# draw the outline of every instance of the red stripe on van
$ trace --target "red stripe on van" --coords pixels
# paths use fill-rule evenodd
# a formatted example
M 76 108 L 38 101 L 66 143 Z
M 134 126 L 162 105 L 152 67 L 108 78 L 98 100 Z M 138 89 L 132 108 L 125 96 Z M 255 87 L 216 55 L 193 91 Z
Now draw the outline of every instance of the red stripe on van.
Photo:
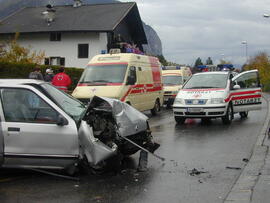
M 231 101 L 230 100 L 232 96 L 234 96 L 248 94 L 253 94 L 261 92 L 261 89 L 257 90 L 249 91 L 240 92 L 236 92 L 232 93 L 228 96 L 229 97 L 225 99 L 225 102 Z M 254 95 L 257 96 L 262 96 L 260 95 Z
M 260 95 L 247 95 L 249 96 L 245 96 L 233 97 L 232 100 L 244 99 L 255 98 L 259 98 L 262 96 Z

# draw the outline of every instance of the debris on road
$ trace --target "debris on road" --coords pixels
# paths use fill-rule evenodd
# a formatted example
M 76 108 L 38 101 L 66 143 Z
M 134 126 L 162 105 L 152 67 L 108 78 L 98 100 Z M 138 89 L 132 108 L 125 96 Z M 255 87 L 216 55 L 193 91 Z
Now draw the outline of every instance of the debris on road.
M 226 166 L 226 169 L 230 169 L 241 170 L 241 168 L 240 167 L 236 167 Z
M 189 175 L 193 176 L 202 174 L 203 173 L 209 173 L 206 171 L 200 171 L 195 168 L 193 168 L 193 169 L 189 171 Z
M 242 161 L 247 163 L 249 160 L 250 159 L 244 158 L 243 157 Z

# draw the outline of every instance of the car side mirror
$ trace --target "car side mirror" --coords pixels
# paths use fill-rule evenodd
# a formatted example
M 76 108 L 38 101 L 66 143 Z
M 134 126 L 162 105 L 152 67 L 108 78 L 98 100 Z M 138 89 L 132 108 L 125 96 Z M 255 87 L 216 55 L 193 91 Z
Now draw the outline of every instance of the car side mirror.
M 128 76 L 127 79 L 127 85 L 134 85 L 135 83 L 136 82 L 134 77 L 130 76 Z
M 237 85 L 237 84 L 233 86 L 234 91 L 235 90 L 240 89 L 240 85 Z
M 60 114 L 59 114 L 57 119 L 57 123 L 56 124 L 60 126 L 68 125 L 68 120 L 65 118 Z

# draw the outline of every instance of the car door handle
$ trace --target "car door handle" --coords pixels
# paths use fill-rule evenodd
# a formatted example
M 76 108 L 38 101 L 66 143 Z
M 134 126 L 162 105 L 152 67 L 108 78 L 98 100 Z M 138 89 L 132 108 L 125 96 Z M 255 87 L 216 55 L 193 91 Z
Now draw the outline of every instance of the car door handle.
M 8 133 L 7 131 L 8 136 L 13 135 L 20 135 L 20 128 L 12 127 L 8 127 Z
M 20 128 L 12 127 L 8 127 L 8 131 L 11 132 L 20 132 Z

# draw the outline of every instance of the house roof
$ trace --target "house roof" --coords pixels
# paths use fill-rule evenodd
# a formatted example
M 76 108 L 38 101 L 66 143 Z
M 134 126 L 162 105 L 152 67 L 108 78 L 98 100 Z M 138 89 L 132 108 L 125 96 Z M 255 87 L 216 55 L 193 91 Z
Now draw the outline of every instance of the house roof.
M 46 11 L 47 7 L 27 7 L 18 11 L 4 19 L 0 22 L 0 34 L 9 34 L 18 32 L 23 33 L 57 32 L 79 32 L 83 31 L 88 32 L 107 32 L 114 31 L 121 22 L 125 19 L 130 25 L 130 27 L 136 27 L 136 34 L 141 40 L 139 41 L 146 43 L 147 42 L 142 23 L 137 6 L 135 2 L 130 2 L 128 3 L 115 3 L 107 4 L 85 5 L 75 8 L 71 5 L 59 6 L 52 7 L 56 10 L 55 15 L 55 19 L 49 26 L 45 20 L 42 12 Z

